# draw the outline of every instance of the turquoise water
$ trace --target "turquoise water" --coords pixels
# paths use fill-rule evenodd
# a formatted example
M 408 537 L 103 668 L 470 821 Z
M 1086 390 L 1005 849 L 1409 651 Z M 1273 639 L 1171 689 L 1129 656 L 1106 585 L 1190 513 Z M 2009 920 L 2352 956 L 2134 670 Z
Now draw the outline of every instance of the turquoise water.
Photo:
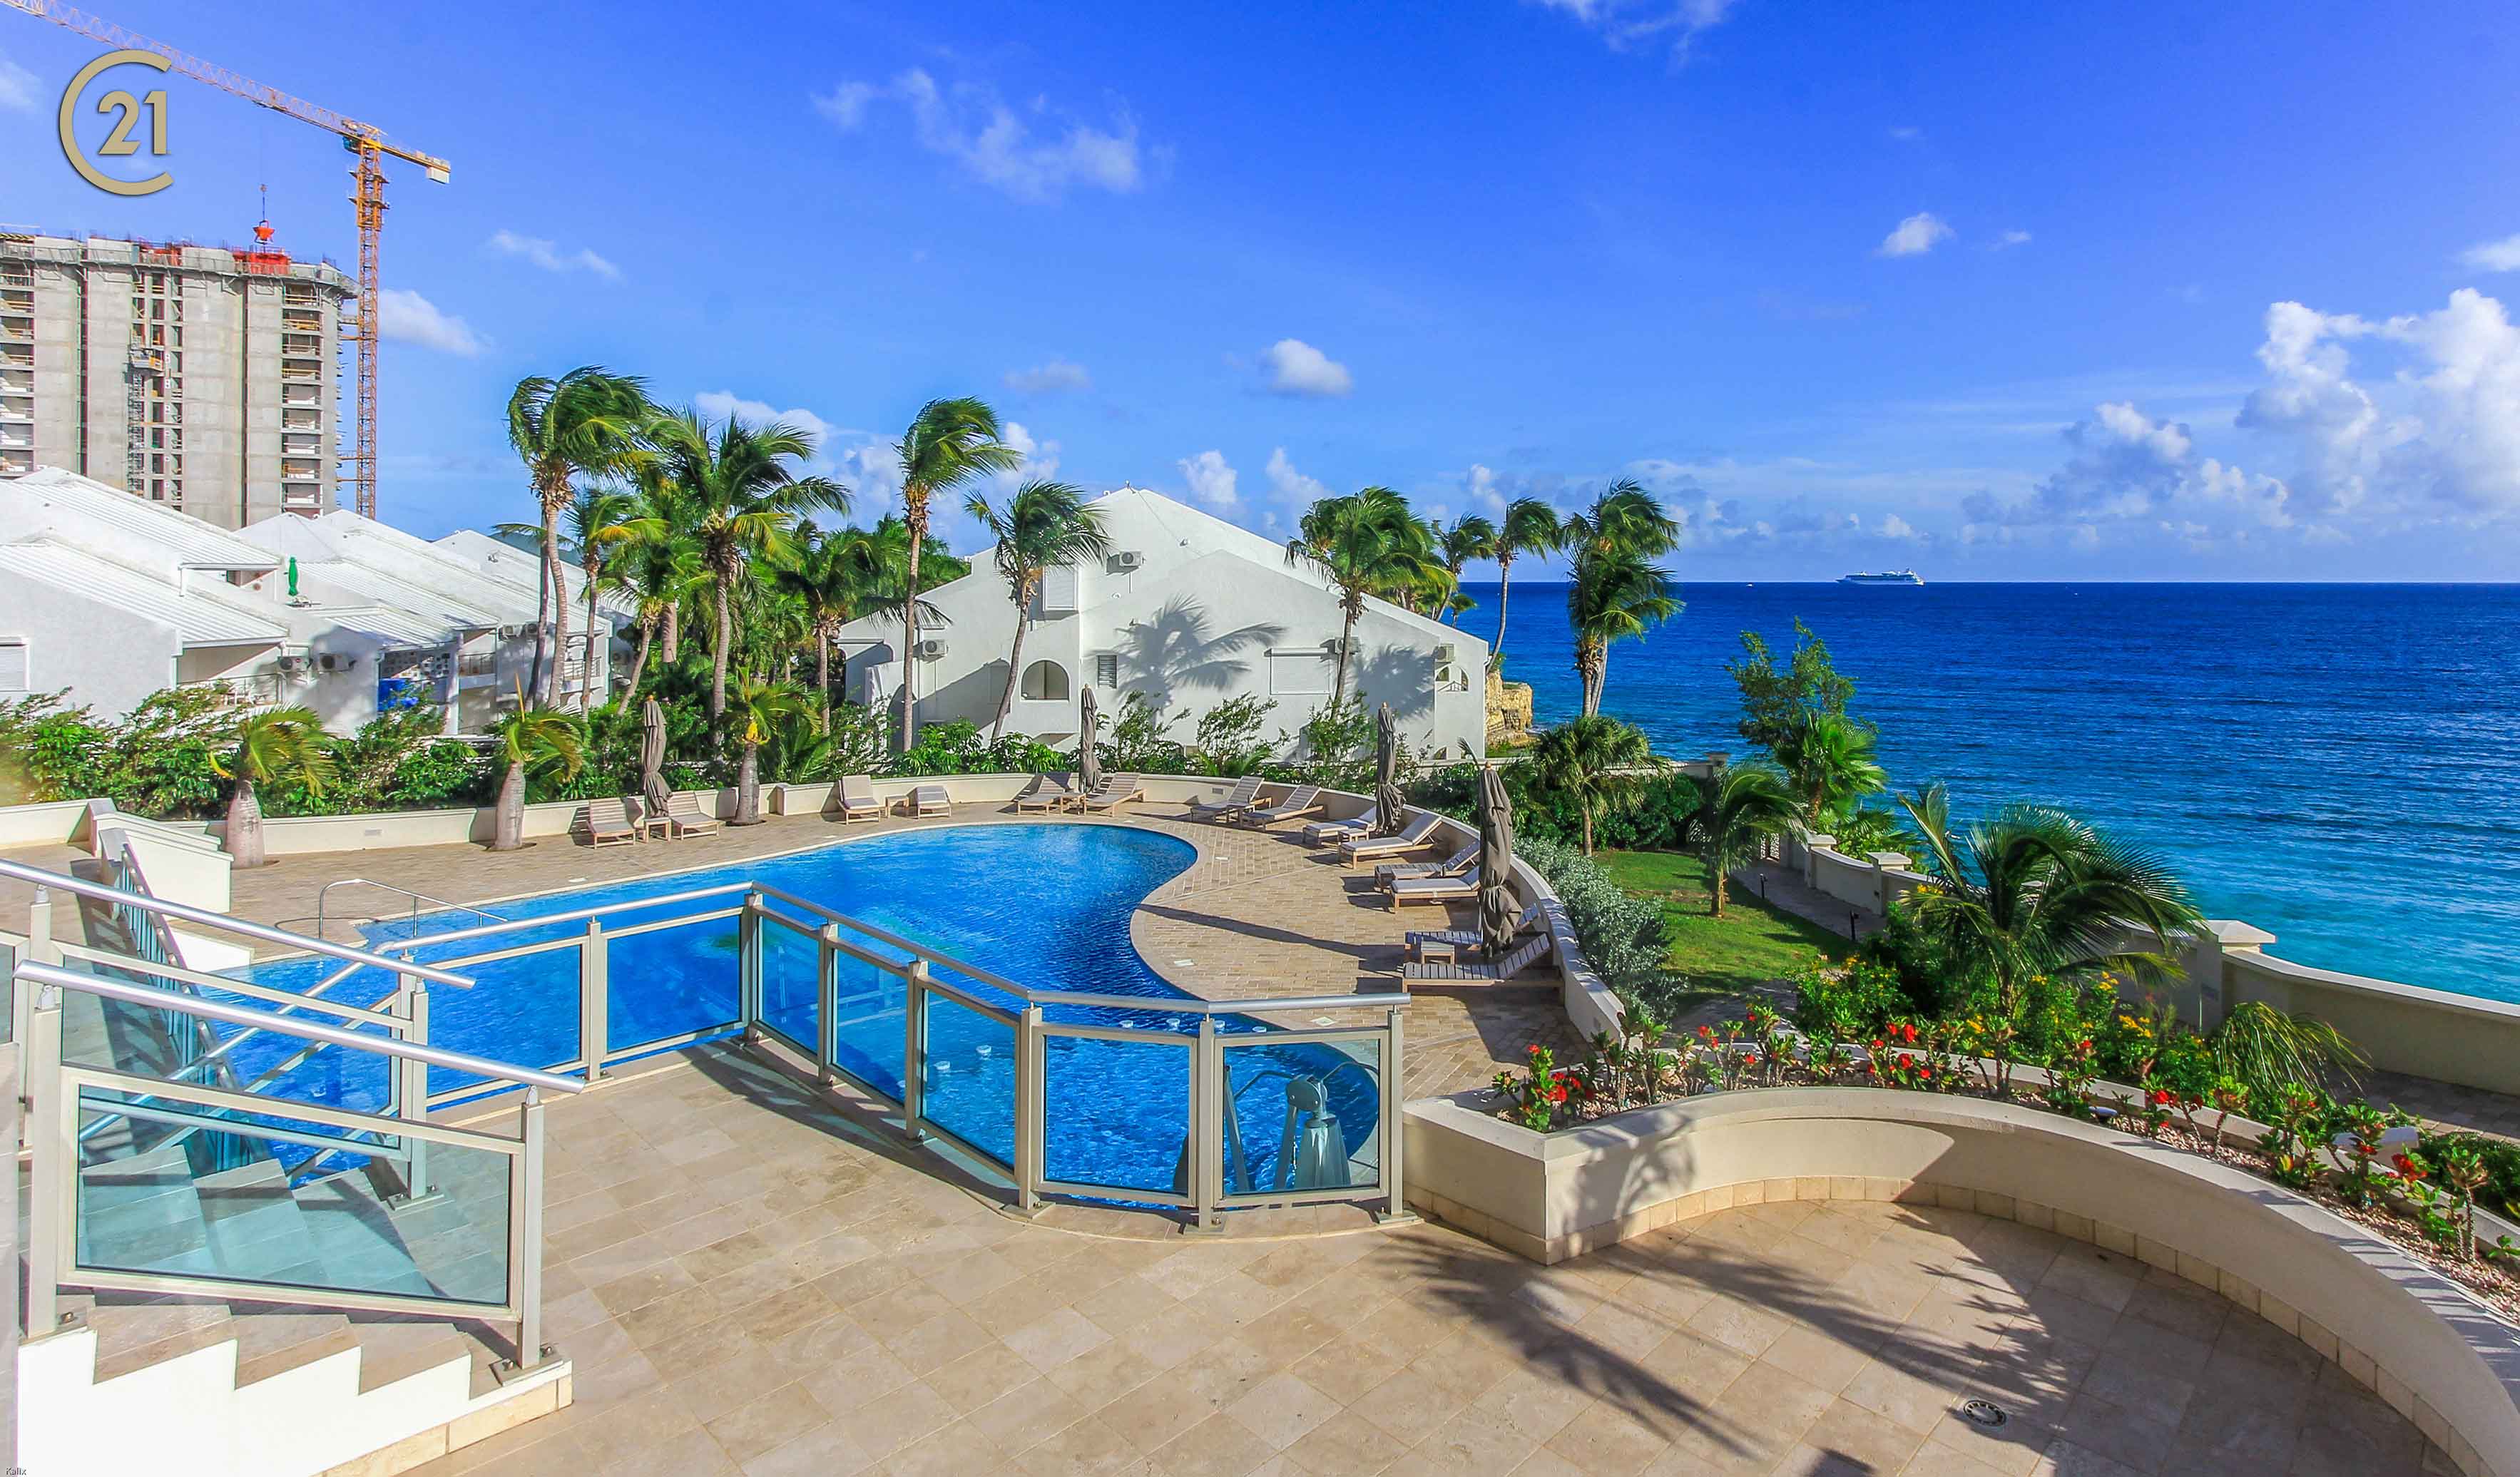
M 1880 752 L 1900 788 L 1944 779 L 1963 813 L 2015 797 L 2062 803 L 2167 855 L 2212 917 L 2242 919 L 2277 935 L 2272 954 L 2312 964 L 2489 998 L 2520 1002 L 2520 586 L 1930 584 L 1921 588 L 1696 584 L 1682 586 L 1687 612 L 1661 630 L 1613 649 L 1604 708 L 1644 727 L 1664 753 L 1687 757 L 1721 748 L 1741 755 L 1736 691 L 1723 669 L 1747 628 L 1786 650 L 1797 615 L 1818 632 L 1859 686 L 1853 709 L 1881 727 Z M 1561 586 L 1515 583 L 1508 638 L 1508 677 L 1532 683 L 1544 722 L 1578 709 Z M 1473 635 L 1494 635 L 1495 586 L 1466 588 L 1482 606 L 1462 621 Z
M 1045 1048 L 1047 1177 L 1119 1188 L 1171 1189 L 1188 1127 L 1193 1016 L 1164 1007 L 1187 997 L 1152 972 L 1129 943 L 1129 918 L 1139 901 L 1193 860 L 1188 842 L 1137 828 L 1054 823 L 945 828 L 858 839 L 778 859 L 489 905 L 512 921 L 751 879 L 782 889 L 1034 989 L 1146 998 L 1146 1008 L 1047 1007 L 1049 1023 L 1184 1032 L 1184 1045 L 1050 1036 Z M 731 1024 L 737 1016 L 738 920 L 729 918 L 632 934 L 608 941 L 608 1048 L 616 1052 Z M 431 989 L 430 1043 L 528 1066 L 558 1066 L 579 1055 L 578 952 L 571 949 L 463 967 L 475 989 Z M 1221 1016 L 1246 1176 L 1265 1186 L 1282 1164 L 1289 1079 L 1321 1078 L 1333 1123 L 1303 1123 L 1339 1134 L 1351 1154 L 1369 1150 L 1379 1114 L 1374 1062 L 1358 1072 L 1330 1046 L 1272 1044 L 1257 1020 Z M 1011 1028 L 956 1003 L 932 997 L 924 1115 L 1006 1165 L 1012 1158 L 1014 1047 Z M 904 991 L 889 973 L 843 957 L 832 1057 L 843 1070 L 897 1099 L 902 1091 Z M 764 924 L 764 1019 L 810 1050 L 817 992 L 813 940 Z M 284 1075 L 285 1096 L 373 1110 L 387 1099 L 376 1059 L 332 1050 Z M 419 950 L 423 962 L 584 933 L 577 921 Z M 606 915 L 609 933 L 739 904 L 733 895 Z M 329 962 L 302 959 L 255 967 L 255 982 L 301 990 L 331 971 Z M 369 930 L 380 945 L 473 926 L 480 920 L 467 912 Z M 235 1053 L 248 1079 L 284 1058 L 285 1044 L 263 1038 Z M 1010 1011 L 1018 1004 L 988 984 L 939 969 L 936 978 Z M 390 985 L 356 977 L 335 987 L 334 998 L 365 1004 Z M 895 961 L 908 956 L 867 934 L 841 936 Z M 463 1088 L 471 1079 L 432 1068 L 432 1092 Z

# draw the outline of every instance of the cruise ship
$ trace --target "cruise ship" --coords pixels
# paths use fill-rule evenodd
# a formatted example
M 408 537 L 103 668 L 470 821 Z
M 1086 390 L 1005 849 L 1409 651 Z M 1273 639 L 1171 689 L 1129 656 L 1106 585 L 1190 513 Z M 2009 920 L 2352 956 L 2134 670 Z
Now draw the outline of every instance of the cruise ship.
M 1879 585 L 1921 586 L 1924 581 L 1911 568 L 1892 571 L 1847 573 L 1837 583 L 1852 585 Z

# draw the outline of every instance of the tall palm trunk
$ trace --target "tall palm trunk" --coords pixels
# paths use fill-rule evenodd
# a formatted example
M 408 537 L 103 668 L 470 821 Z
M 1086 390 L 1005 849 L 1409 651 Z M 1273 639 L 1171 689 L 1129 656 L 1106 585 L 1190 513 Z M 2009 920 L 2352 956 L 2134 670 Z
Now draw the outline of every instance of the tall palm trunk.
M 1354 625 L 1362 604 L 1361 598 L 1351 595 L 1342 600 L 1343 623 L 1334 686 L 1332 708 L 1336 710 L 1345 698 Z
M 649 659 L 653 639 L 655 622 L 652 616 L 643 614 L 639 622 L 639 640 L 625 694 L 626 697 L 636 697 Z
M 1028 577 L 1016 600 L 1016 618 L 1007 680 L 992 729 L 992 739 L 1002 737 L 1005 725 L 1011 712 L 1021 670 L 1020 655 L 1029 625 L 1029 607 L 1033 590 L 1033 581 Z
M 909 533 L 907 559 L 907 587 L 903 607 L 904 638 L 900 657 L 901 674 L 898 689 L 901 700 L 900 745 L 906 753 L 914 742 L 915 656 L 921 554 L 928 523 L 927 496 L 923 487 L 915 494 L 905 486 L 905 520 Z
M 681 601 L 678 595 L 667 605 L 664 613 L 662 639 L 662 659 L 669 666 L 678 663 L 681 639 Z
M 828 621 L 817 623 L 815 628 L 817 691 L 827 721 L 831 704 L 830 654 L 836 627 Z
M 258 868 L 266 864 L 263 819 L 254 784 L 248 780 L 239 778 L 228 808 L 224 835 L 225 848 L 231 856 L 233 868 L 246 869 Z
M 1510 555 L 1501 555 L 1498 559 L 1500 581 L 1499 607 L 1496 636 L 1491 652 L 1491 666 L 1501 665 L 1504 652 L 1509 601 L 1509 570 L 1512 560 Z
M 542 559 L 545 568 L 552 628 L 552 662 L 543 698 L 547 706 L 561 707 L 567 646 L 568 604 L 558 545 L 558 515 L 570 496 L 565 471 L 544 477 L 541 489 Z M 536 650 L 541 649 L 539 632 Z
M 583 667 L 586 684 L 583 707 L 590 711 L 596 704 L 597 690 L 594 685 L 600 631 L 597 609 L 598 582 L 601 571 L 601 560 L 589 560 L 582 566 L 586 582 L 587 627 Z
M 737 809 L 729 824 L 740 827 L 760 824 L 757 753 L 759 744 L 747 741 L 742 744 L 737 785 Z
M 491 850 L 511 851 L 521 848 L 522 808 L 525 785 L 524 764 L 512 761 L 504 775 L 494 807 L 494 835 Z
M 717 587 L 712 594 L 715 630 L 710 714 L 713 723 L 722 718 L 725 707 L 726 684 L 732 636 L 731 592 L 733 571 L 720 567 Z

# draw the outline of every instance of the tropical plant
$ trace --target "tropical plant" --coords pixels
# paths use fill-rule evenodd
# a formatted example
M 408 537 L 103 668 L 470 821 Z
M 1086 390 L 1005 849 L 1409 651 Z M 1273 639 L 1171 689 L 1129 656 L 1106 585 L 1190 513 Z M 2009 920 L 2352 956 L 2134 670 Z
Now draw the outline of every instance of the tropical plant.
M 1581 817 L 1581 845 L 1584 856 L 1595 854 L 1595 823 L 1603 813 L 1627 809 L 1638 801 L 1648 779 L 1663 763 L 1652 754 L 1649 740 L 1642 730 L 1609 716 L 1585 715 L 1554 726 L 1540 737 L 1532 758 L 1541 784 L 1569 798 Z
M 901 602 L 903 637 L 900 658 L 900 746 L 905 753 L 912 745 L 915 717 L 918 634 L 922 548 L 928 531 L 932 499 L 973 478 L 1017 469 L 1021 463 L 1021 451 L 1006 442 L 997 415 L 983 401 L 968 397 L 930 400 L 922 407 L 894 448 L 902 470 L 903 515 L 908 537 Z
M 2348 1089 L 2359 1087 L 2358 1069 L 2368 1065 L 2367 1058 L 2332 1025 L 2307 1013 L 2287 1014 L 2260 1001 L 2247 1001 L 2235 1006 L 2207 1038 L 2222 1070 L 2241 1082 L 2255 1108 L 2276 1101 L 2288 1085 L 2339 1081 Z
M 1524 554 L 1545 554 L 1558 551 L 1564 545 L 1564 525 L 1554 509 L 1538 499 L 1525 497 L 1510 502 L 1498 525 L 1492 552 L 1499 571 L 1499 614 L 1491 660 L 1494 666 L 1503 662 L 1509 599 L 1510 568 L 1518 557 Z
M 1582 712 L 1588 716 L 1598 713 L 1605 688 L 1609 647 L 1617 641 L 1642 638 L 1647 630 L 1679 613 L 1682 604 L 1671 596 L 1667 572 L 1634 556 L 1614 550 L 1604 552 L 1586 547 L 1577 553 L 1571 564 L 1568 591 L 1569 623 L 1575 639 L 1574 664 L 1582 685 Z
M 759 825 L 759 751 L 783 727 L 806 716 L 811 709 L 804 695 L 790 685 L 746 678 L 734 687 L 728 718 L 740 750 L 735 813 L 729 824 L 740 826 Z
M 2048 980 L 2077 980 L 2105 973 L 2150 984 L 2177 975 L 2176 942 L 2202 921 L 2182 885 L 2160 860 L 2057 808 L 2023 804 L 2010 805 L 1961 832 L 1955 832 L 1943 785 L 1898 797 L 1923 851 L 1922 864 L 1934 882 L 1913 892 L 1906 903 L 1917 927 L 1962 966 L 1983 972 L 1997 1022 L 1998 1095 L 2009 1093 L 2009 1054 L 2000 1034 L 2018 1019 L 2032 988 Z
M 1876 737 L 1869 728 L 1842 714 L 1818 708 L 1801 711 L 1774 750 L 1776 761 L 1787 773 L 1805 803 L 1804 824 L 1816 830 L 1822 828 L 1823 818 L 1833 810 L 1882 789 L 1886 783 L 1886 771 L 1873 759 Z
M 1194 736 L 1188 749 L 1198 771 L 1218 777 L 1239 778 L 1259 771 L 1287 736 L 1281 733 L 1277 744 L 1260 737 L 1269 714 L 1278 706 L 1276 700 L 1245 693 L 1217 703 L 1199 715 L 1194 724 Z
M 593 708 L 602 696 L 594 682 L 597 658 L 606 635 L 598 615 L 600 594 L 620 580 L 607 575 L 611 554 L 623 540 L 617 526 L 637 515 L 637 499 L 618 490 L 581 485 L 574 487 L 558 520 L 559 564 L 576 563 L 581 573 L 586 631 L 581 665 L 580 708 Z M 503 536 L 524 540 L 541 556 L 543 529 L 539 523 L 502 522 L 495 529 Z M 542 592 L 546 604 L 554 596 L 548 584 Z M 558 659 L 564 669 L 564 654 Z
M 1498 529 L 1491 520 L 1476 515 L 1462 515 L 1437 533 L 1434 542 L 1440 556 L 1447 587 L 1437 612 L 1439 621 L 1471 608 L 1459 595 L 1460 576 L 1464 565 L 1474 559 L 1496 558 L 1498 551 Z
M 1284 555 L 1289 565 L 1309 565 L 1328 580 L 1340 597 L 1342 623 L 1330 708 L 1337 709 L 1346 703 L 1355 626 L 1369 596 L 1389 597 L 1396 592 L 1422 587 L 1430 574 L 1440 568 L 1426 543 L 1426 533 L 1398 493 L 1387 487 L 1369 486 L 1354 494 L 1318 500 L 1305 512 Z
M 312 709 L 295 706 L 258 711 L 244 718 L 236 727 L 234 747 L 224 759 L 212 761 L 218 775 L 233 782 L 223 841 L 237 868 L 259 868 L 267 862 L 257 785 L 288 780 L 316 794 L 334 778 L 333 744 Z
M 493 851 L 518 850 L 522 844 L 522 815 L 528 772 L 564 782 L 575 778 L 584 764 L 585 731 L 579 719 L 558 707 L 530 702 L 520 689 L 516 705 L 491 725 L 488 733 L 503 775 L 494 805 Z
M 873 607 L 881 579 L 880 555 L 871 534 L 853 526 L 826 533 L 807 519 L 794 528 L 792 558 L 773 572 L 773 583 L 795 601 L 811 634 L 815 663 L 814 691 L 821 708 L 827 712 L 832 701 L 830 671 L 832 649 L 841 627 Z
M 800 515 L 816 510 L 845 511 L 849 494 L 839 483 L 818 475 L 799 476 L 790 465 L 812 455 L 816 442 L 804 428 L 779 420 L 754 427 L 732 415 L 714 425 L 693 410 L 656 418 L 649 433 L 698 543 L 700 568 L 708 578 L 714 620 L 709 714 L 714 721 L 725 715 L 728 660 L 735 641 L 734 608 L 753 560 L 781 561 L 792 551 L 788 531 Z
M 542 694 L 546 703 L 559 704 L 562 686 L 560 653 L 567 648 L 567 603 L 562 573 L 559 517 L 575 496 L 574 477 L 603 479 L 630 473 L 644 455 L 643 434 L 652 415 L 642 380 L 585 365 L 557 379 L 529 376 L 516 385 L 506 410 L 510 443 L 524 463 L 540 512 L 538 538 L 543 570 L 544 600 L 548 602 L 554 657 Z M 541 626 L 538 621 L 535 662 L 539 679 L 543 652 Z
M 1798 618 L 1794 622 L 1795 645 L 1784 671 L 1778 670 L 1775 656 L 1764 637 L 1752 630 L 1739 633 L 1745 657 L 1726 664 L 1740 693 L 1743 716 L 1736 727 L 1745 741 L 1774 752 L 1806 715 L 1813 713 L 1843 715 L 1855 689 L 1854 681 L 1836 671 L 1826 645 Z
M 1696 781 L 1700 800 L 1689 825 L 1702 856 L 1712 916 L 1725 917 L 1731 871 L 1753 860 L 1763 839 L 1789 827 L 1797 809 L 1787 777 L 1770 764 L 1752 763 L 1722 768 Z
M 1018 687 L 1022 647 L 1031 621 L 1031 606 L 1047 569 L 1103 558 L 1111 547 L 1099 511 L 1088 506 L 1086 493 L 1070 484 L 1037 478 L 1026 480 L 1001 508 L 977 493 L 967 500 L 966 511 L 995 538 L 992 559 L 1007 584 L 1014 610 L 1014 628 L 1006 681 L 992 727 L 992 738 L 1002 734 Z

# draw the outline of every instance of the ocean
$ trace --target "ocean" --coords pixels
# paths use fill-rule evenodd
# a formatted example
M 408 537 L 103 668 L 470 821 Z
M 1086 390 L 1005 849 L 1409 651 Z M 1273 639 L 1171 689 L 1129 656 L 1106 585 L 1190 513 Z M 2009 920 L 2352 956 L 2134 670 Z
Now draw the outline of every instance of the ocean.
M 1662 628 L 1612 649 L 1603 710 L 1642 726 L 1667 757 L 1751 752 L 1737 735 L 1738 694 L 1725 670 L 1745 629 L 1761 632 L 1783 660 L 1798 616 L 1828 644 L 1837 667 L 1859 684 L 1850 710 L 1880 728 L 1879 755 L 1898 789 L 1945 781 L 1960 817 L 2017 798 L 2061 805 L 2168 858 L 2209 918 L 2241 919 L 2277 935 L 2269 952 L 2295 962 L 2463 994 L 2520 1003 L 2520 585 L 1940 584 L 1921 587 L 1683 584 L 1686 611 Z M 1532 685 L 1543 724 L 1579 711 L 1562 584 L 1514 582 L 1505 676 Z M 1464 585 L 1481 607 L 1461 618 L 1469 633 L 1494 639 L 1497 586 Z

